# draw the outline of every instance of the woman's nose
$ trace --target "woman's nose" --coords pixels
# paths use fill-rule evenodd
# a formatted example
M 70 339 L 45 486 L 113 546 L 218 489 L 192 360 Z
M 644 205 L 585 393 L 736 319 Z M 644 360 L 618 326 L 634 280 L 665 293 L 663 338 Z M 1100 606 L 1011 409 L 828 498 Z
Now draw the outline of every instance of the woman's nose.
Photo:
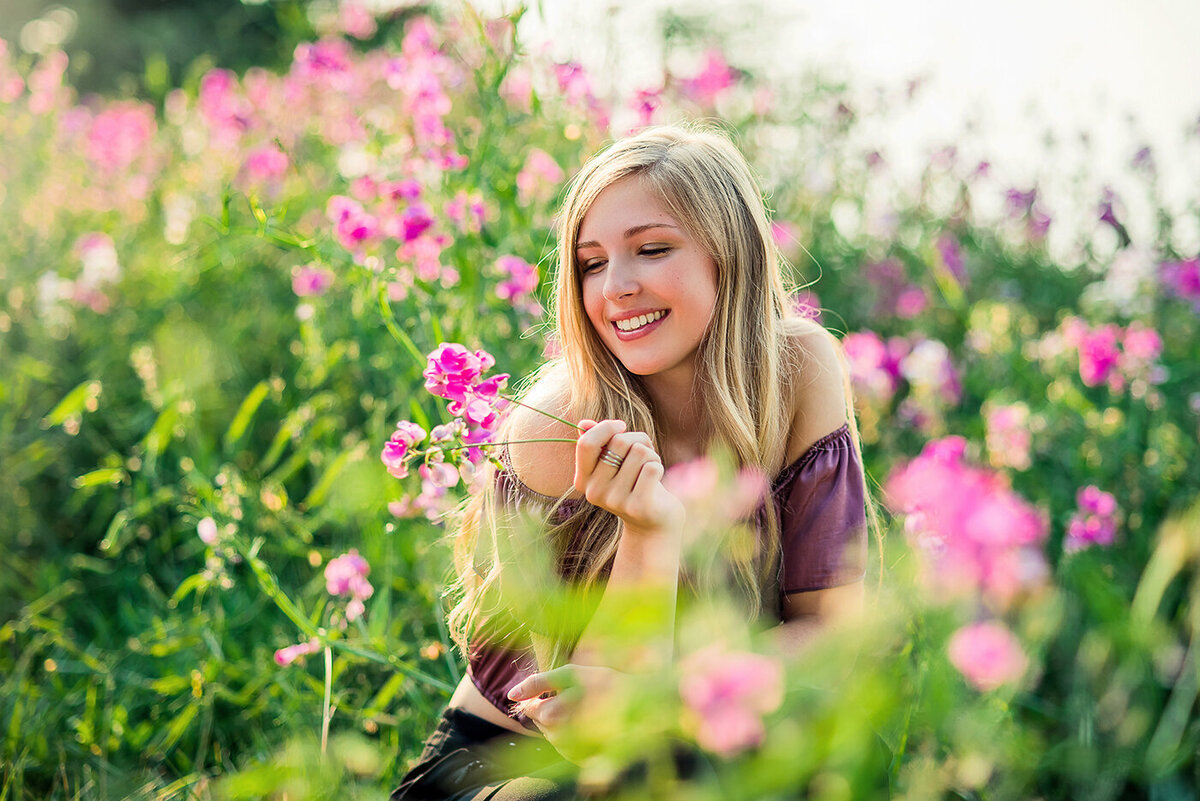
M 633 271 L 629 268 L 611 260 L 605 278 L 603 293 L 606 300 L 614 301 L 635 294 L 639 286 Z

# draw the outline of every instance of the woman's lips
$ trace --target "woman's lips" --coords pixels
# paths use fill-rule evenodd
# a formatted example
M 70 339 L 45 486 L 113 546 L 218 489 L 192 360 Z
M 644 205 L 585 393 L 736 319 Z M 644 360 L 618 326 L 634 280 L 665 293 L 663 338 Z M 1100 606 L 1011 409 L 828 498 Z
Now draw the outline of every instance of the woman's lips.
M 614 332 L 618 339 L 624 342 L 627 342 L 639 339 L 651 333 L 658 327 L 668 318 L 670 313 L 668 310 L 664 310 L 662 316 L 655 320 L 639 328 L 629 331 L 623 331 L 617 327 L 615 321 L 611 323 Z

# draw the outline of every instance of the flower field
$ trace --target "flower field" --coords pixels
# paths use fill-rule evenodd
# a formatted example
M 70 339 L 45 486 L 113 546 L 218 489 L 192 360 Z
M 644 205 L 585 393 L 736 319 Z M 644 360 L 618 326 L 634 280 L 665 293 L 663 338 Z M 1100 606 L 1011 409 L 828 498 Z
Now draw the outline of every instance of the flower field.
M 1095 214 L 1062 248 L 1048 246 L 1058 221 L 1037 186 L 1008 186 L 987 163 L 962 163 L 951 146 L 934 154 L 917 183 L 897 184 L 884 155 L 847 145 L 861 116 L 841 86 L 772 85 L 705 48 L 696 68 L 626 97 L 602 97 L 584 68 L 520 50 L 512 19 L 408 9 L 383 28 L 366 12 L 347 5 L 335 31 L 298 47 L 287 72 L 204 70 L 157 106 L 134 97 L 77 96 L 62 52 L 32 58 L 0 44 L 0 583 L 0 798 L 385 798 L 423 742 L 464 668 L 445 626 L 453 564 L 442 521 L 479 477 L 507 394 L 556 349 L 545 314 L 554 247 L 551 225 L 564 180 L 607 140 L 648 123 L 720 118 L 761 173 L 799 308 L 840 336 L 855 394 L 866 465 L 884 530 L 872 549 L 867 619 L 815 640 L 798 658 L 780 657 L 726 605 L 684 604 L 680 614 L 681 673 L 649 676 L 634 697 L 611 698 L 602 721 L 573 736 L 585 782 L 602 787 L 634 758 L 669 767 L 664 741 L 691 742 L 709 767 L 689 780 L 655 769 L 630 798 L 733 799 L 812 798 L 1189 799 L 1200 786 L 1200 192 L 1180 212 L 1159 202 L 1154 153 L 1129 153 L 1140 196 L 1083 198 Z M 691 464 L 669 479 L 708 518 L 734 520 L 751 490 L 712 464 Z

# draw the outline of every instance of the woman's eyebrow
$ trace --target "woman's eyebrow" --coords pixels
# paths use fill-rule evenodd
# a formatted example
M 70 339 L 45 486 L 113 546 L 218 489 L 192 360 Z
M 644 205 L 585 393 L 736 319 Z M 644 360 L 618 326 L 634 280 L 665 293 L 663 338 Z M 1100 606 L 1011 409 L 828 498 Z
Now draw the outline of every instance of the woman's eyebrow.
M 679 230 L 677 226 L 667 223 L 658 222 L 644 224 L 632 227 L 626 230 L 623 235 L 625 239 L 631 238 L 647 230 L 658 228 L 667 228 Z M 595 247 L 600 247 L 599 243 L 593 240 L 590 240 L 577 243 L 576 250 Z

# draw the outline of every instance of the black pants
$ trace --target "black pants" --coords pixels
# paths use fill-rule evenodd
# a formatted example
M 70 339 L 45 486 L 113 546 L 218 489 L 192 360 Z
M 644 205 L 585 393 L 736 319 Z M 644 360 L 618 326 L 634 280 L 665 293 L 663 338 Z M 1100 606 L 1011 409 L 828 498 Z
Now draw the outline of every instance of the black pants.
M 392 801 L 567 801 L 576 797 L 574 783 L 567 777 L 570 767 L 548 743 L 517 734 L 457 708 L 447 708 L 433 733 L 428 739 L 417 762 L 391 796 Z M 508 758 L 508 754 L 520 752 L 519 764 Z

